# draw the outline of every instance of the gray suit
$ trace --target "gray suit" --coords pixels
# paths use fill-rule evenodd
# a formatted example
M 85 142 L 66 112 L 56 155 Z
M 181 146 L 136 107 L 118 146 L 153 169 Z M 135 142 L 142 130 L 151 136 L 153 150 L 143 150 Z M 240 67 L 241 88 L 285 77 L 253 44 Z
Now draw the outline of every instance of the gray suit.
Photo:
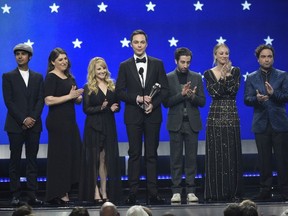
M 176 69 L 167 75 L 169 86 L 169 100 L 165 103 L 165 107 L 169 107 L 167 125 L 170 137 L 170 161 L 172 184 L 173 182 L 172 191 L 174 193 L 181 193 L 182 169 L 183 165 L 182 161 L 183 149 L 183 141 L 185 144 L 185 158 L 186 190 L 186 194 L 195 192 L 194 180 L 196 173 L 196 165 L 198 142 L 198 134 L 202 127 L 199 108 L 204 106 L 206 102 L 203 85 L 202 78 L 199 74 L 189 70 L 187 77 L 187 82 L 191 81 L 191 89 L 197 86 L 195 97 L 192 99 L 182 95 L 182 86 L 179 82 Z M 185 105 L 186 103 L 187 117 L 184 118 L 184 111 Z

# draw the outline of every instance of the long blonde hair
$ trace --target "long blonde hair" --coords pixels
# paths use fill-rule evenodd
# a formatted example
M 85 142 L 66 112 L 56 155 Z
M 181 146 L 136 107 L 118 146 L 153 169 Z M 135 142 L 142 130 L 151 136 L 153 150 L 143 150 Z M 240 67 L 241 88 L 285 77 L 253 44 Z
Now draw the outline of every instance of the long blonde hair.
M 115 85 L 113 81 L 110 77 L 111 73 L 109 72 L 108 67 L 104 59 L 100 57 L 95 57 L 91 59 L 88 66 L 87 82 L 88 88 L 89 90 L 88 95 L 90 95 L 94 92 L 97 96 L 99 88 L 98 85 L 98 81 L 96 77 L 96 64 L 100 64 L 105 70 L 106 68 L 106 73 L 104 81 L 107 85 L 107 89 L 111 91 L 115 91 Z

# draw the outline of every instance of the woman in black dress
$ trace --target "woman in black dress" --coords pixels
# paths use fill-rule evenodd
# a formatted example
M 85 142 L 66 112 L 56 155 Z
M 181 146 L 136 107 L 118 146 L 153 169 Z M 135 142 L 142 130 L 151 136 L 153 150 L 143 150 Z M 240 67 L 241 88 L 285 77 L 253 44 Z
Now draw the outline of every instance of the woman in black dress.
M 76 122 L 75 109 L 74 105 L 81 103 L 82 97 L 83 89 L 78 89 L 75 80 L 70 71 L 71 65 L 66 53 L 62 48 L 55 48 L 50 54 L 48 61 L 48 68 L 45 83 L 45 88 L 44 92 L 45 96 L 45 102 L 49 109 L 48 115 L 46 121 L 46 125 L 48 132 L 48 145 L 47 168 L 46 201 L 55 204 L 64 204 L 70 201 L 68 193 L 73 185 L 78 182 L 80 172 L 81 140 L 79 130 Z
M 115 93 L 115 86 L 112 80 L 111 80 L 107 65 L 104 59 L 99 57 L 95 57 L 90 62 L 88 68 L 87 83 L 84 88 L 83 101 L 83 110 L 86 115 L 86 118 L 84 132 L 84 145 L 82 159 L 82 164 L 80 190 L 80 200 L 91 201 L 100 204 L 110 199 L 114 204 L 120 196 L 120 181 L 119 158 L 119 154 L 118 143 L 114 113 L 119 111 L 119 103 Z M 98 182 L 98 177 L 100 177 L 100 185 Z
M 240 69 L 232 66 L 229 57 L 229 48 L 224 44 L 217 44 L 213 51 L 215 67 L 204 72 L 204 76 L 206 81 L 208 91 L 212 99 L 208 116 L 206 128 L 206 135 L 205 178 L 205 191 L 204 198 L 208 201 L 227 201 L 236 199 L 241 196 L 242 184 L 242 156 L 240 132 L 240 122 L 236 105 L 236 95 L 238 91 L 240 83 Z

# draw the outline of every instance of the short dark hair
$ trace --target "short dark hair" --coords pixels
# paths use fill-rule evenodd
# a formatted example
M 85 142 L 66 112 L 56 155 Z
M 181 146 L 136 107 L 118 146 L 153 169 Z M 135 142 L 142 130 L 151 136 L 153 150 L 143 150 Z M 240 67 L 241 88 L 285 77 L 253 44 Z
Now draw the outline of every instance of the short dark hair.
M 235 203 L 232 203 L 228 205 L 224 210 L 224 216 L 241 216 L 242 214 L 241 209 L 239 205 Z
M 133 37 L 136 35 L 141 34 L 145 36 L 146 42 L 148 41 L 148 36 L 147 35 L 143 30 L 139 29 L 134 31 L 133 31 L 130 37 L 130 43 L 132 43 Z
M 242 216 L 257 216 L 259 215 L 257 209 L 255 207 L 251 206 L 243 206 L 241 209 Z
M 192 53 L 188 48 L 184 47 L 180 47 L 179 49 L 178 47 L 175 51 L 174 56 L 177 62 L 180 58 L 180 56 L 191 56 L 191 61 L 192 59 Z
M 87 209 L 83 207 L 74 207 L 72 211 L 69 215 L 70 216 L 89 216 L 89 213 Z
M 267 49 L 271 50 L 274 58 L 274 48 L 270 45 L 269 45 L 262 44 L 258 46 L 255 50 L 255 55 L 257 58 L 258 60 L 260 55 L 260 53 L 263 51 L 261 50 Z
M 27 216 L 32 215 L 33 211 L 32 213 L 32 207 L 28 205 L 24 205 L 19 207 L 12 213 L 12 216 Z

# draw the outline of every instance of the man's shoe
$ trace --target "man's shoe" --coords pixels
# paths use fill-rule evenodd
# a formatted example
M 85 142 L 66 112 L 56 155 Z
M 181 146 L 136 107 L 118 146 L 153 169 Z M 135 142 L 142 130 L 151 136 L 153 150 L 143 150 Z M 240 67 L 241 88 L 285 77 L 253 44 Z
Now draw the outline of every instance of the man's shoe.
M 199 200 L 197 196 L 193 193 L 188 193 L 187 196 L 187 202 L 198 202 Z
M 260 192 L 260 193 L 253 197 L 252 200 L 260 201 L 264 201 L 271 200 L 272 196 L 271 192 Z
M 125 200 L 125 204 L 128 205 L 135 205 L 136 203 L 136 195 L 132 194 L 130 194 L 128 198 Z
M 181 197 L 180 193 L 174 193 L 171 199 L 171 203 L 181 203 Z
M 24 202 L 20 201 L 21 200 L 17 197 L 13 197 L 10 204 L 12 205 L 10 206 L 20 206 L 26 204 Z
M 44 205 L 44 202 L 43 201 L 36 198 L 28 200 L 28 204 L 32 206 L 39 206 Z
M 150 201 L 150 205 L 161 205 L 165 204 L 165 199 L 164 199 L 157 195 L 153 196 L 151 196 L 149 200 Z

